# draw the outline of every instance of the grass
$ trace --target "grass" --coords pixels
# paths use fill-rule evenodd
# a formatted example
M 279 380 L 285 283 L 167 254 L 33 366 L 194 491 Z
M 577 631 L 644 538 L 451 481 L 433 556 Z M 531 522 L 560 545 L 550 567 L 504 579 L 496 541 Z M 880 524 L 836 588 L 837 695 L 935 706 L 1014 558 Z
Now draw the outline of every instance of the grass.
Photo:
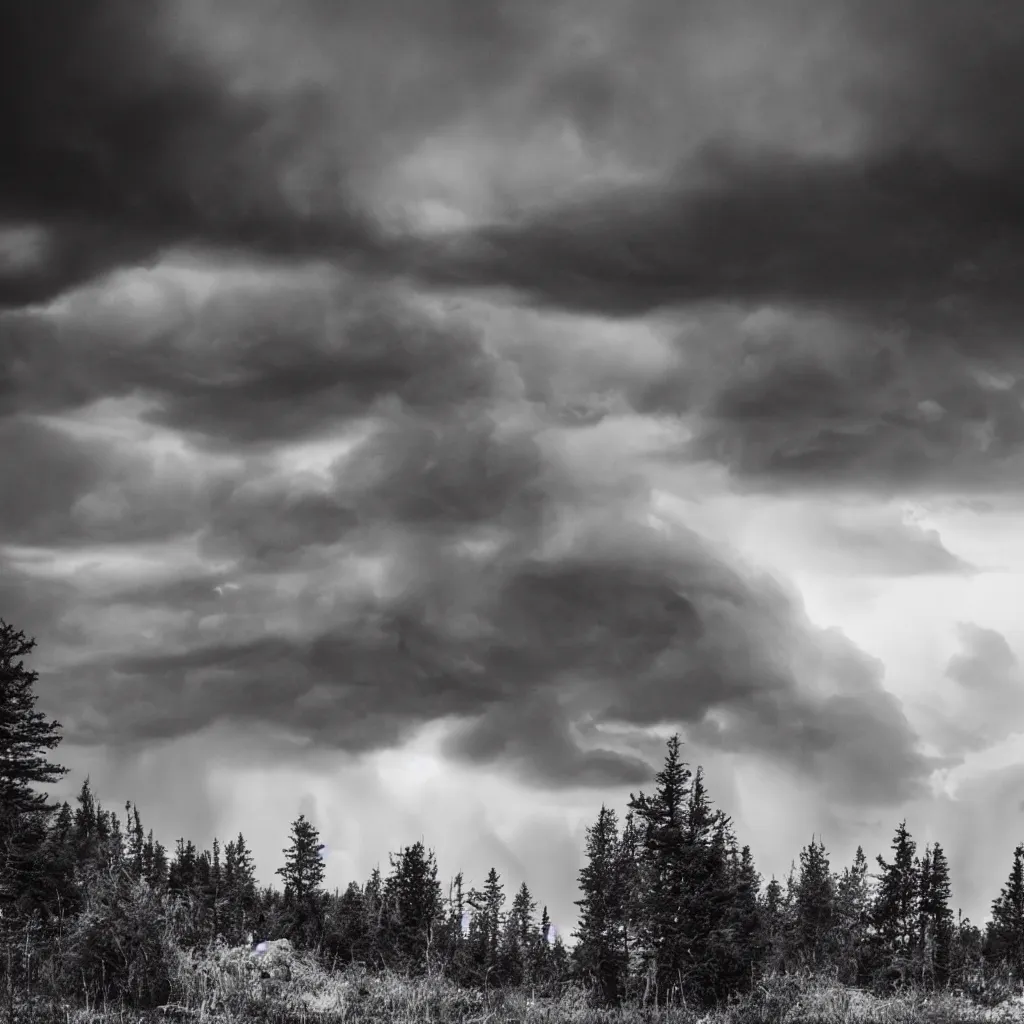
M 570 989 L 557 1000 L 533 999 L 529 991 L 492 991 L 486 994 L 462 989 L 443 978 L 409 978 L 392 973 L 370 974 L 357 967 L 327 972 L 310 953 L 296 952 L 287 941 L 275 944 L 261 961 L 253 957 L 247 947 L 217 947 L 208 951 L 175 951 L 169 1001 L 160 1008 L 145 1011 L 44 995 L 13 1005 L 0 1005 L 0 1024 L 55 1024 L 136 1024 L 162 1021 L 257 1024 L 422 1024 L 663 1024 L 978 1024 L 1002 1021 L 1024 1023 L 1024 1003 L 1009 999 L 993 1007 L 983 1007 L 959 995 L 910 991 L 883 999 L 815 977 L 777 977 L 764 980 L 748 995 L 720 1009 L 704 1013 L 683 1007 L 660 1009 L 633 1007 L 611 1010 L 594 1008 L 585 992 Z

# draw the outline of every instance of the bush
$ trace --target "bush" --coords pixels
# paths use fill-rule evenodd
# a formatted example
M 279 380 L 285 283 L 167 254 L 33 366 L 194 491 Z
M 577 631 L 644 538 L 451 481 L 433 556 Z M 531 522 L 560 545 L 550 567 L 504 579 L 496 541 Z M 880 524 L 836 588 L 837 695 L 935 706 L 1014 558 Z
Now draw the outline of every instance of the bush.
M 68 929 L 59 956 L 59 972 L 66 992 L 83 988 L 89 999 L 122 1002 L 138 1007 L 150 1007 L 167 1002 L 174 954 L 164 907 L 158 893 L 151 890 L 146 882 L 121 871 L 114 875 L 98 877 L 88 892 L 85 909 Z

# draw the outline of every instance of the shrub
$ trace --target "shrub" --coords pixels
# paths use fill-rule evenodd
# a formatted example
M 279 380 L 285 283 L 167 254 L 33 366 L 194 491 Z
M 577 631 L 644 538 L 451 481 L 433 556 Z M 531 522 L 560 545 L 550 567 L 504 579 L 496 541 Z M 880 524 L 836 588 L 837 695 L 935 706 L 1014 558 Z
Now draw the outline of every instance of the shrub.
M 68 929 L 59 956 L 59 972 L 66 991 L 83 988 L 89 999 L 125 1002 L 138 1008 L 166 1003 L 169 994 L 171 966 L 175 959 L 162 900 L 143 880 L 135 879 L 124 870 L 114 874 L 99 877 L 89 889 L 84 910 Z

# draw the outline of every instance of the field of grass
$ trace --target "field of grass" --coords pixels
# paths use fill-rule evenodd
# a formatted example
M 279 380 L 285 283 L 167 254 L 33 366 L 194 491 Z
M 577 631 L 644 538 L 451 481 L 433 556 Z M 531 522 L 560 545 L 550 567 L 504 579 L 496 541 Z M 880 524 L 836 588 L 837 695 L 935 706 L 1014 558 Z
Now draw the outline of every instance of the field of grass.
M 222 947 L 206 953 L 175 952 L 169 1002 L 147 1011 L 44 995 L 0 1007 L 0 1022 L 83 1024 L 135 1024 L 154 1021 L 261 1022 L 268 1024 L 330 1023 L 469 1024 L 755 1024 L 933 1024 L 1011 1021 L 1024 1023 L 1024 1000 L 1007 999 L 994 1006 L 981 1006 L 961 996 L 909 992 L 884 999 L 811 977 L 778 977 L 762 983 L 748 997 L 713 1011 L 700 1012 L 683 1007 L 660 1009 L 636 1007 L 611 1010 L 594 1008 L 586 992 L 572 989 L 557 1000 L 534 998 L 528 990 L 475 992 L 459 988 L 443 978 L 407 978 L 392 974 L 371 974 L 359 969 L 328 972 L 309 954 L 296 952 L 286 940 L 275 943 L 263 958 L 254 957 L 248 947 Z

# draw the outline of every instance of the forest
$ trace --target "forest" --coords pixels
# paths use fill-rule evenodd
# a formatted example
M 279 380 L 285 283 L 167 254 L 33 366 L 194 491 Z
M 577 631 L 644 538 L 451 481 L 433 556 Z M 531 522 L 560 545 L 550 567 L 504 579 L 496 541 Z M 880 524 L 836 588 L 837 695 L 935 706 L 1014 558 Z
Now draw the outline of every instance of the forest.
M 225 1019 L 533 1019 L 540 1009 L 579 1021 L 656 1015 L 705 1020 L 991 1019 L 991 1007 L 1013 999 L 1024 978 L 1024 843 L 1008 857 L 1008 878 L 993 901 L 984 931 L 952 910 L 949 863 L 939 842 L 919 849 L 904 821 L 895 826 L 891 849 L 870 860 L 861 847 L 852 862 L 837 870 L 822 840 L 814 836 L 801 851 L 786 879 L 761 879 L 749 845 L 740 843 L 729 815 L 714 805 L 700 767 L 691 770 L 677 735 L 669 741 L 651 792 L 631 795 L 622 815 L 603 805 L 586 832 L 585 862 L 578 875 L 579 921 L 569 943 L 555 934 L 544 906 L 525 882 L 511 895 L 493 868 L 478 889 L 459 874 L 443 884 L 434 855 L 421 841 L 388 855 L 387 869 L 339 890 L 325 889 L 322 843 L 314 825 L 303 816 L 294 821 L 277 870 L 279 886 L 257 886 L 253 858 L 243 833 L 199 851 L 189 838 L 177 838 L 171 852 L 146 828 L 140 808 L 104 809 L 84 780 L 74 805 L 50 802 L 38 789 L 68 774 L 50 759 L 61 740 L 61 726 L 35 709 L 37 674 L 24 665 L 36 643 L 0 619 L 0 1017 L 6 1008 L 10 1019 L 71 1020 L 82 1007 Z M 319 1017 L 311 1006 L 286 1010 L 275 994 L 303 976 L 343 979 L 345 1012 Z M 255 983 L 213 999 L 214 984 L 194 980 L 256 959 Z M 418 1011 L 381 995 L 382 979 L 420 993 Z M 282 972 L 271 969 L 272 955 L 260 962 L 255 954 L 286 950 L 291 962 Z M 990 1016 L 963 1017 L 963 1006 Z

